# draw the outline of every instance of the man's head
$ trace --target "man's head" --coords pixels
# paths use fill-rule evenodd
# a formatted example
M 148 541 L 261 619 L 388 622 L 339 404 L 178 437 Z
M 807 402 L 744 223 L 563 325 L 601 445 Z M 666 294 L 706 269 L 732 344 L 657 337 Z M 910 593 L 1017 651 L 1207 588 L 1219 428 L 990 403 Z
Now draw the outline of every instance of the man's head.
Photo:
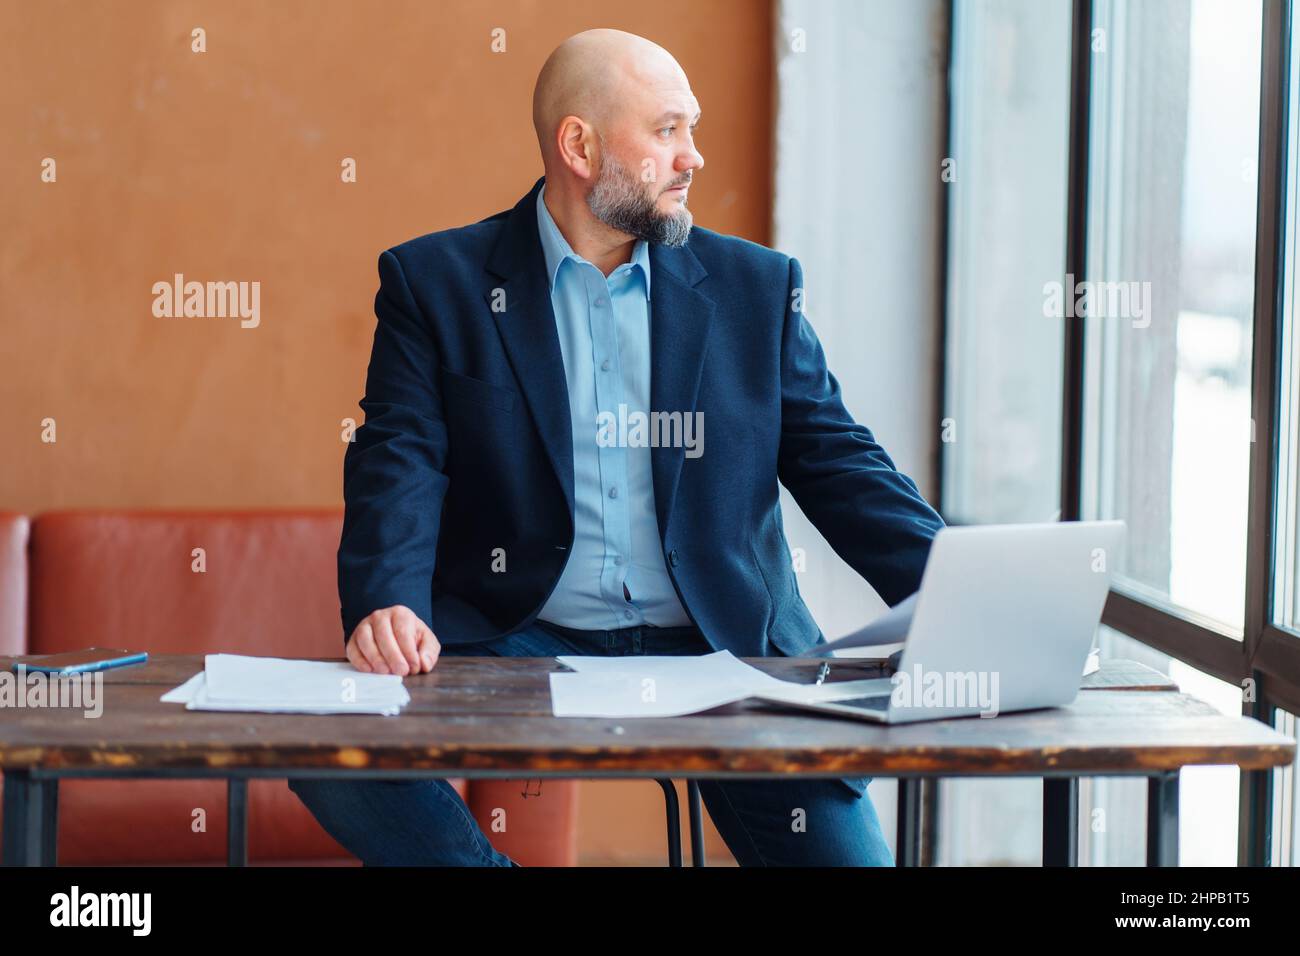
M 593 218 L 618 233 L 669 245 L 685 243 L 693 221 L 686 204 L 689 184 L 704 160 L 694 146 L 693 131 L 701 113 L 685 74 L 670 53 L 646 39 L 617 30 L 597 29 L 571 36 L 550 55 L 539 74 L 533 99 L 533 117 L 545 168 L 549 197 L 553 191 L 584 197 Z

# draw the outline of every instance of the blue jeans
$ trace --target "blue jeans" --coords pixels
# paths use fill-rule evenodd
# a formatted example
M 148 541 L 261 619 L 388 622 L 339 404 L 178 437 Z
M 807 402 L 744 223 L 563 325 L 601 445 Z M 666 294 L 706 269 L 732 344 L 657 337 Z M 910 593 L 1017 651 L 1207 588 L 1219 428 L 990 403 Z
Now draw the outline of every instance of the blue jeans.
M 736 860 L 743 866 L 893 866 L 894 862 L 869 795 L 863 791 L 869 778 L 791 779 L 699 780 L 700 793 L 708 813 Z M 509 866 L 518 865 L 494 848 L 459 795 L 446 780 L 292 779 L 289 786 L 333 838 L 368 865 Z M 504 656 L 549 657 L 568 654 L 596 656 L 705 654 L 714 651 L 697 629 L 641 627 L 609 631 L 579 631 L 539 621 L 530 627 L 487 642 L 443 646 L 441 656 Z

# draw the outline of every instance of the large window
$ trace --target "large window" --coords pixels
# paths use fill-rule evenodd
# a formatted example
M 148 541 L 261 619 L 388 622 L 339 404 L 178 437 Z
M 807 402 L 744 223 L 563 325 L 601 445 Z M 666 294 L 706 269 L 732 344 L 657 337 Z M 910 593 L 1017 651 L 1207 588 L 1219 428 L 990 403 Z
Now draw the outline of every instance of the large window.
M 1120 587 L 1150 602 L 1170 606 L 1239 637 L 1243 621 L 1251 411 L 1250 372 L 1261 15 L 1260 0 L 1145 0 L 1098 3 L 1094 16 L 1089 181 L 1087 284 L 1076 286 L 1088 319 L 1084 516 L 1123 519 L 1129 528 L 1127 551 L 1119 561 Z
M 950 189 L 945 384 L 942 506 L 955 523 L 1120 517 L 1129 531 L 1098 637 L 1103 655 L 1142 659 L 1226 713 L 1244 713 L 1293 734 L 1300 705 L 1300 313 L 1300 41 L 1294 0 L 957 0 L 954 9 L 951 134 L 958 175 Z M 1293 863 L 1297 858 L 1295 770 L 1240 773 L 1232 768 L 1192 768 L 1182 773 L 1183 863 Z M 1081 784 L 1080 861 L 1141 864 L 1132 836 L 1143 828 L 1145 783 L 1111 778 Z M 1001 799 L 1007 814 L 1036 820 L 1038 795 L 1028 786 L 992 781 L 978 786 L 944 782 L 939 813 L 941 862 L 988 862 L 982 843 L 944 829 L 977 818 L 984 803 Z M 1038 850 L 999 831 L 995 838 L 1020 863 L 1036 863 Z M 1109 829 L 1091 829 L 1098 810 Z

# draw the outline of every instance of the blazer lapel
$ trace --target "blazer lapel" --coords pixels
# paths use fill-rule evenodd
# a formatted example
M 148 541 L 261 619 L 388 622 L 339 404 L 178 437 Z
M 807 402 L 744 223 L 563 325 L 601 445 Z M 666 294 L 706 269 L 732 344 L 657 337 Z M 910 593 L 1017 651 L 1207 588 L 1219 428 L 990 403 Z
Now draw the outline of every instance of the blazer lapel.
M 687 245 L 673 249 L 655 243 L 651 248 L 651 412 L 681 412 L 684 420 L 695 413 L 701 373 L 707 349 L 708 332 L 715 310 L 714 301 L 694 288 L 708 274 Z M 686 448 L 654 446 L 651 451 L 656 510 L 661 539 L 666 537 Z
M 488 260 L 488 269 L 503 280 L 489 287 L 484 294 L 547 455 L 566 496 L 571 521 L 574 514 L 574 471 L 571 416 L 567 384 L 536 217 L 536 197 L 544 182 L 543 176 L 507 215 L 507 222 Z

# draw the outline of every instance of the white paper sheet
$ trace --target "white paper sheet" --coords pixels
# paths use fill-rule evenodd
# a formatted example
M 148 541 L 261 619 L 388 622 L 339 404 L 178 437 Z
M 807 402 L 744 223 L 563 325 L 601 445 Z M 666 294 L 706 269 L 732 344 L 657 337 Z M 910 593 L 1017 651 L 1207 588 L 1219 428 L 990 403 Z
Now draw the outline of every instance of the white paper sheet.
M 811 648 L 805 656 L 824 656 L 838 650 L 860 647 L 873 647 L 904 642 L 910 629 L 919 594 L 919 590 L 892 607 L 885 613 L 866 625 L 840 638 Z
M 686 675 L 696 679 L 731 680 L 751 683 L 758 682 L 786 683 L 736 658 L 730 651 L 724 650 L 702 655 L 650 656 L 633 655 L 612 657 L 563 655 L 555 657 L 557 661 L 581 673 L 624 673 L 660 676 Z
M 893 681 L 888 677 L 849 681 L 839 681 L 820 684 L 791 684 L 787 682 L 780 682 L 785 686 L 778 688 L 764 687 L 761 691 L 765 698 L 777 698 L 795 701 L 822 701 L 879 696 L 889 696 L 893 690 Z
M 163 702 L 188 703 L 205 680 L 204 672 L 200 671 L 181 685 L 167 692 L 159 699 Z
M 750 697 L 753 692 L 749 687 L 718 688 L 689 681 L 667 681 L 654 683 L 650 677 L 616 673 L 596 674 L 575 674 L 553 673 L 550 677 L 553 714 L 558 717 L 670 717 L 694 713 Z
M 789 700 L 828 700 L 891 693 L 889 678 L 820 684 L 803 684 L 780 680 L 734 657 L 728 650 L 706 655 L 651 657 L 606 657 L 561 656 L 556 659 L 578 673 L 554 673 L 549 676 L 554 716 L 624 718 L 681 716 L 729 704 L 759 694 Z
M 205 670 L 162 696 L 161 701 L 183 703 L 191 710 L 321 714 L 340 713 L 396 715 L 411 699 L 399 675 L 364 674 L 345 662 L 322 662 L 223 654 L 213 654 L 205 657 Z

